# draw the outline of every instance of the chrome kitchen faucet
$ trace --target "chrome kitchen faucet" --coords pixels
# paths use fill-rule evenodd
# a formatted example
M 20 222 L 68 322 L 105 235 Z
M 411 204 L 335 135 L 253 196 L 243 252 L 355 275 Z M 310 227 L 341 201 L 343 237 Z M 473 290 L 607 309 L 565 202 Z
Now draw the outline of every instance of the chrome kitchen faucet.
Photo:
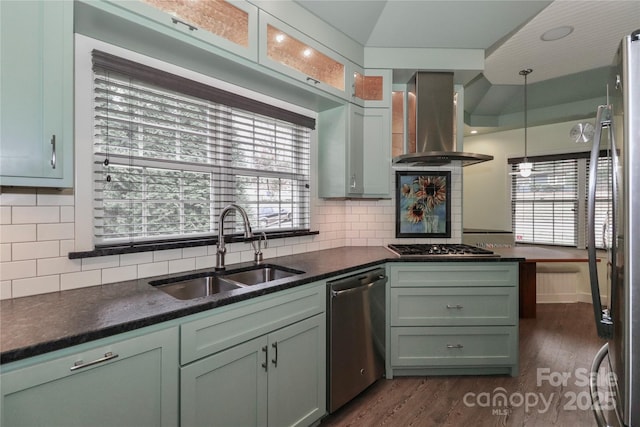
M 218 237 L 216 259 L 216 270 L 225 270 L 225 257 L 226 251 L 224 237 L 224 218 L 228 215 L 231 210 L 235 210 L 240 213 L 243 219 L 245 232 L 245 238 L 250 239 L 254 236 L 253 235 L 248 217 L 246 211 L 238 205 L 232 203 L 225 207 L 220 214 L 218 221 Z

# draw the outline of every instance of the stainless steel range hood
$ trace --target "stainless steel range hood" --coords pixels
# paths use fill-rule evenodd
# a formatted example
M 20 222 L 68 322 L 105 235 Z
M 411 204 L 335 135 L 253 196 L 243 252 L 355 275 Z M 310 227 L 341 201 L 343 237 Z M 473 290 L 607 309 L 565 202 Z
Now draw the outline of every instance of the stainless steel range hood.
M 447 164 L 453 161 L 461 161 L 463 166 L 475 164 L 493 159 L 493 156 L 473 153 L 469 153 L 457 151 L 454 130 L 455 121 L 453 73 L 447 72 L 417 72 L 409 84 L 409 92 L 415 94 L 416 133 L 416 152 L 404 154 L 393 158 L 393 164 L 407 164 L 419 166 L 437 166 Z

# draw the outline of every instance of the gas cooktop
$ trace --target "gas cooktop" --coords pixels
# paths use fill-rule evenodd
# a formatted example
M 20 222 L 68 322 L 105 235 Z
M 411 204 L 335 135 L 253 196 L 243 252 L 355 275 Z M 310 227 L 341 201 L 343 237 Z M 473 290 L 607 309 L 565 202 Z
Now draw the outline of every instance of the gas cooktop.
M 481 248 L 464 244 L 389 244 L 388 249 L 400 256 L 433 257 L 498 257 L 500 256 L 486 249 Z

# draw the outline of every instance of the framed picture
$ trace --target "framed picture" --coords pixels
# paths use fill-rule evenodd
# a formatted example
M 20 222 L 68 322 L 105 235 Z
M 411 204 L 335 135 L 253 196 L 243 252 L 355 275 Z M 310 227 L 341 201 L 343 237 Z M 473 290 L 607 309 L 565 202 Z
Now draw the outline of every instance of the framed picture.
M 440 237 L 446 238 L 451 237 L 451 207 L 450 187 L 451 171 L 396 171 L 396 237 L 423 237 L 427 238 Z

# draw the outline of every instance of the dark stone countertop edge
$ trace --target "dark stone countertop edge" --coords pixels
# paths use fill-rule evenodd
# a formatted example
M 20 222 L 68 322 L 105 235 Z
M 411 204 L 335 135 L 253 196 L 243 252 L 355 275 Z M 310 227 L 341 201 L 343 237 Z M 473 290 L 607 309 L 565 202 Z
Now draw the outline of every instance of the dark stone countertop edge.
M 5 344 L 1 342 L 0 364 L 6 364 L 50 352 L 146 327 L 261 296 L 360 270 L 389 262 L 523 262 L 523 258 L 492 257 L 486 258 L 457 258 L 399 257 L 382 247 L 373 255 L 364 257 L 370 259 L 344 266 L 333 266 L 324 270 L 302 275 L 297 278 L 280 280 L 276 282 L 245 289 L 240 295 L 234 292 L 223 293 L 218 297 L 207 297 L 189 301 L 186 307 L 172 307 L 165 310 L 160 309 L 151 315 L 120 321 L 94 329 L 81 330 L 76 333 L 63 333 L 52 338 L 5 350 Z M 114 288 L 118 286 L 145 286 L 159 294 L 163 293 L 150 287 L 147 282 L 169 277 L 185 276 L 185 272 L 104 285 L 99 286 L 55 293 L 61 298 L 74 292 L 90 292 L 92 288 Z M 287 259 L 305 257 L 310 258 L 314 256 L 314 251 L 301 254 L 274 258 L 266 260 L 265 264 L 285 265 L 292 268 L 300 267 L 295 261 L 289 263 Z M 46 298 L 52 294 L 43 294 L 19 299 L 30 298 L 36 300 Z M 248 268 L 253 263 L 234 264 L 234 269 Z M 324 251 L 349 250 L 356 250 L 361 247 L 343 247 Z M 161 295 L 166 298 L 173 298 L 166 295 Z M 120 304 L 127 304 L 126 300 Z

